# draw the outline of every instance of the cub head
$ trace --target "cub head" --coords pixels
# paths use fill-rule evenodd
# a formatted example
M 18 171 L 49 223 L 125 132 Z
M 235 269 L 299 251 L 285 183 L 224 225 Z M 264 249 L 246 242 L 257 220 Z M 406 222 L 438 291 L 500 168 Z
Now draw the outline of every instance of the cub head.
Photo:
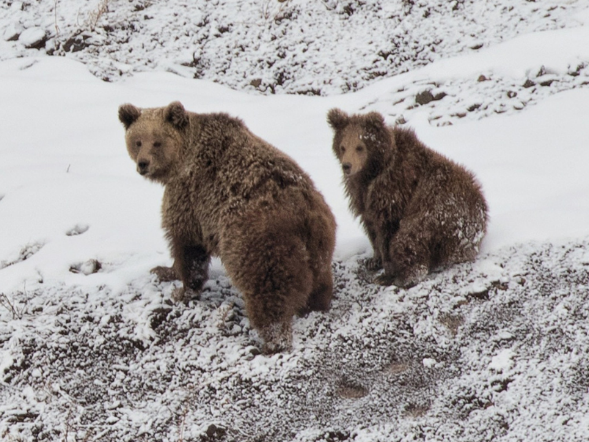
M 151 180 L 165 184 L 179 169 L 179 165 L 184 144 L 186 130 L 189 122 L 188 114 L 180 102 L 174 102 L 163 108 L 140 109 L 130 104 L 124 104 L 119 107 L 119 119 L 125 128 L 125 136 L 128 153 L 137 165 L 138 173 Z
M 338 109 L 331 109 L 328 114 L 328 122 L 334 131 L 333 150 L 341 164 L 345 179 L 357 176 L 364 176 L 368 177 L 376 175 L 392 158 L 394 151 L 394 142 L 381 114 L 374 112 L 363 115 L 354 115 L 350 116 Z

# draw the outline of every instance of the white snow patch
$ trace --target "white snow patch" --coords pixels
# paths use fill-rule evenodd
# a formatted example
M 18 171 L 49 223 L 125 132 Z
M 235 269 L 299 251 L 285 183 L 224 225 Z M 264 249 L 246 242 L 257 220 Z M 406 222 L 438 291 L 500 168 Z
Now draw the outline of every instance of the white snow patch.
M 492 359 L 489 365 L 489 368 L 497 372 L 504 372 L 512 367 L 514 363 L 513 358 L 516 355 L 512 349 L 503 349 L 496 355 Z

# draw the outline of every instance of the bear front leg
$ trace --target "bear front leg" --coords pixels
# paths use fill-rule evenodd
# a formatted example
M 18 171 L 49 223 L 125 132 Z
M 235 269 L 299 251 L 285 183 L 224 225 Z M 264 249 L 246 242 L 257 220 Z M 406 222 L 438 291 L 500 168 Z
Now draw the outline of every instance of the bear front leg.
M 192 245 L 188 246 L 180 243 L 175 243 L 172 248 L 172 254 L 174 258 L 174 270 L 183 284 L 183 287 L 175 290 L 172 296 L 176 301 L 187 301 L 190 294 L 195 295 L 199 295 L 205 282 L 208 278 L 208 268 L 210 260 L 210 255 L 204 247 L 200 245 Z
M 365 260 L 365 265 L 368 271 L 374 272 L 380 270 L 382 267 L 382 245 L 379 240 L 379 236 L 377 232 L 372 223 L 365 222 L 365 229 L 366 231 L 373 249 L 373 257 Z
M 399 270 L 394 255 L 391 251 L 391 244 L 398 230 L 398 223 L 391 225 L 384 225 L 378 230 L 376 242 L 380 245 L 380 250 L 382 262 L 381 268 L 383 268 L 384 272 L 375 278 L 375 283 L 386 286 L 393 284 L 397 276 Z

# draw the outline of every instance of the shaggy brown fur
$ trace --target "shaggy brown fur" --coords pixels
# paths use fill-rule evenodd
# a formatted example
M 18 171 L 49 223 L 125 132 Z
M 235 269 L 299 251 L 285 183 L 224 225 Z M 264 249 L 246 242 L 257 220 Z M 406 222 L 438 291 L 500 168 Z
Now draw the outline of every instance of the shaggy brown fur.
M 184 298 L 185 290 L 200 291 L 208 276 L 208 267 L 211 255 L 219 256 L 234 284 L 244 295 L 249 319 L 265 341 L 264 351 L 272 352 L 290 348 L 292 336 L 291 325 L 293 315 L 312 310 L 328 310 L 332 295 L 331 260 L 335 242 L 335 220 L 329 208 L 307 174 L 289 157 L 250 132 L 242 122 L 225 114 L 199 114 L 187 112 L 178 101 L 164 108 L 139 109 L 129 104 L 119 107 L 119 117 L 126 129 L 127 148 L 140 174 L 165 186 L 162 210 L 162 222 L 174 261 L 173 268 L 159 267 L 152 270 L 161 280 L 180 279 L 184 284 L 179 296 Z
M 345 188 L 349 198 L 351 211 L 360 218 L 374 248 L 374 258 L 367 263 L 372 271 L 384 268 L 384 274 L 377 280 L 381 283 L 411 286 L 423 279 L 432 269 L 475 259 L 486 230 L 487 218 L 487 205 L 474 175 L 464 168 L 423 145 L 412 130 L 387 127 L 382 116 L 377 113 L 349 116 L 336 108 L 328 112 L 328 122 L 335 131 L 333 150 L 343 167 Z

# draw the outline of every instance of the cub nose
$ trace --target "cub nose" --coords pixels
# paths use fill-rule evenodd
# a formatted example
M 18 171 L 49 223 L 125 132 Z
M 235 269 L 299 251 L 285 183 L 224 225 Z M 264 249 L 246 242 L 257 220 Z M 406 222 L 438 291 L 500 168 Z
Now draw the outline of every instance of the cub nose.
M 149 161 L 145 160 L 139 160 L 137 164 L 138 172 L 142 175 L 146 174 L 148 170 L 149 165 Z
M 347 162 L 342 164 L 342 167 L 344 174 L 349 175 L 351 171 L 351 163 L 350 163 Z

